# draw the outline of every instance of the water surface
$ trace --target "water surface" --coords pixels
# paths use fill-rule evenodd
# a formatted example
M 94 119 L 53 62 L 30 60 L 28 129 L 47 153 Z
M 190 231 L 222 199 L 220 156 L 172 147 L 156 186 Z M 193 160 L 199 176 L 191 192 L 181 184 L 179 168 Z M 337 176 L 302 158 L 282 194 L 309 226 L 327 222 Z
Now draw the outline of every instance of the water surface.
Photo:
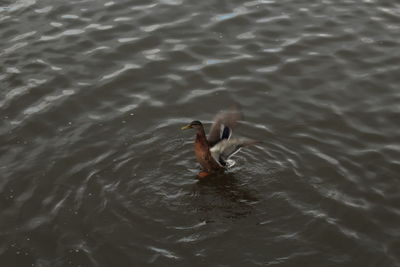
M 260 0 L 256 1 L 194 1 L 172 0 L 146 1 L 80 1 L 19 0 L 0 3 L 0 266 L 9 266 L 258 266 L 400 266 L 400 97 L 399 86 L 400 5 L 394 1 L 289 1 Z M 246 117 L 233 134 L 264 141 L 235 155 L 236 165 L 225 173 L 202 182 L 195 177 L 199 171 L 192 149 L 193 133 L 179 131 L 181 126 L 195 119 L 203 121 L 208 128 L 215 113 L 238 102 Z

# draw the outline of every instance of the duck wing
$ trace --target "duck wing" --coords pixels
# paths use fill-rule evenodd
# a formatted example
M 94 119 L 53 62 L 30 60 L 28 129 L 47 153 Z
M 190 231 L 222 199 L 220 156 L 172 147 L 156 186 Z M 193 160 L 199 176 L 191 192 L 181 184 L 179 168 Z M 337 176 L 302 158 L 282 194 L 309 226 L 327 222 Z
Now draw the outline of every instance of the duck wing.
M 215 117 L 214 121 L 210 129 L 208 136 L 208 142 L 211 147 L 216 144 L 222 140 L 231 138 L 232 133 L 232 129 L 237 125 L 237 121 L 241 119 L 241 113 L 236 108 L 226 111 L 219 112 Z
M 225 166 L 227 161 L 230 157 L 236 153 L 243 147 L 251 145 L 258 143 L 259 142 L 251 139 L 239 138 L 232 138 L 230 139 L 224 139 L 217 143 L 217 144 L 210 148 L 210 151 L 212 156 L 220 165 Z

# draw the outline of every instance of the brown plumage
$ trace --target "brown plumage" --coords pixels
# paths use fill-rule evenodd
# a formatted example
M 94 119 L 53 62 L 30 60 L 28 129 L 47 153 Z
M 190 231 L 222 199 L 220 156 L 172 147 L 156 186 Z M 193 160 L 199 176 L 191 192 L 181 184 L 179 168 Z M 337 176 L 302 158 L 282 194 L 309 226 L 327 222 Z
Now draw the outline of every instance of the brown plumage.
M 217 114 L 211 127 L 211 128 L 207 139 L 202 123 L 199 121 L 193 121 L 186 126 L 182 127 L 183 130 L 192 128 L 196 130 L 196 137 L 194 147 L 196 158 L 202 167 L 204 171 L 199 174 L 200 177 L 208 176 L 206 174 L 225 168 L 228 164 L 227 163 L 228 158 L 245 146 L 253 144 L 258 142 L 248 139 L 230 138 L 232 133 L 232 129 L 237 125 L 237 121 L 241 118 L 241 114 L 236 110 L 229 110 Z

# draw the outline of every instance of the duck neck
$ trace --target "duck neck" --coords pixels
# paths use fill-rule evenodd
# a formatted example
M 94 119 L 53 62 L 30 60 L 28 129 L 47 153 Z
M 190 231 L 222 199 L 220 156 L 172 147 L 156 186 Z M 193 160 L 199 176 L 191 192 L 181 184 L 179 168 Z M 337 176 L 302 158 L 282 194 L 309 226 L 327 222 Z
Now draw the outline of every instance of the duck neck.
M 196 137 L 196 143 L 201 143 L 203 145 L 208 147 L 208 143 L 205 133 L 204 128 L 201 128 L 197 130 Z

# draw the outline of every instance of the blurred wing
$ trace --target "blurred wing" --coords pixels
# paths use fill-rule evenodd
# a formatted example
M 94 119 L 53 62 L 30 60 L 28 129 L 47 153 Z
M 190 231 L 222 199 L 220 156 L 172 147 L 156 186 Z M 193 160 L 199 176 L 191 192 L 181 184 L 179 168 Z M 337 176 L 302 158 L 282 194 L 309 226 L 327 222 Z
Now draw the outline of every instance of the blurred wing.
M 257 143 L 257 141 L 249 139 L 245 139 L 233 138 L 231 139 L 225 139 L 216 144 L 215 146 L 211 147 L 210 152 L 214 159 L 222 165 L 225 165 L 226 160 L 227 160 L 233 155 L 239 151 L 242 147 L 250 145 Z
M 241 119 L 241 113 L 236 109 L 231 109 L 233 110 L 223 111 L 218 113 L 214 119 L 214 121 L 211 127 L 208 137 L 208 141 L 211 146 L 215 145 L 215 144 L 224 139 L 229 139 L 232 134 L 232 129 L 237 125 L 237 121 Z

